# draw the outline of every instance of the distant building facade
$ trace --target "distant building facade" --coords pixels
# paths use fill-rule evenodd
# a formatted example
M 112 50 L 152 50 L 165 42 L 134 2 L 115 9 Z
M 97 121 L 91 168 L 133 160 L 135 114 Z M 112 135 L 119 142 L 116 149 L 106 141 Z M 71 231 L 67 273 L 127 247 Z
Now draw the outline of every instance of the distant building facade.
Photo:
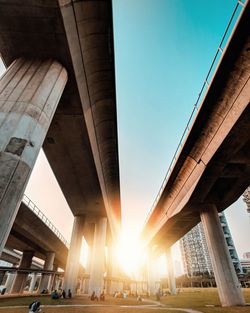
M 243 194 L 243 201 L 246 203 L 247 207 L 247 212 L 250 213 L 250 185 L 245 191 Z
M 180 240 L 180 245 L 184 268 L 185 274 L 191 277 L 201 275 L 211 275 L 213 272 L 211 260 L 209 254 L 202 223 L 199 223 Z M 234 265 L 235 269 L 238 274 L 243 274 L 243 270 L 236 251 L 234 244 L 227 221 L 224 213 L 219 213 L 219 217 L 222 228 L 232 261 Z
M 246 259 L 250 259 L 250 252 L 246 252 L 243 254 L 243 258 Z

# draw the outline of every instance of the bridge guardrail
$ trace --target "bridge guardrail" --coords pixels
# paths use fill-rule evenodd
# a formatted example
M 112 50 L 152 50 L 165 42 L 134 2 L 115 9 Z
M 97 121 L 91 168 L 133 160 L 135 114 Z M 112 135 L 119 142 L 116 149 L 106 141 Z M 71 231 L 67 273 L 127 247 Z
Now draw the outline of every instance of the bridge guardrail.
M 69 245 L 67 241 L 60 232 L 45 215 L 32 201 L 28 196 L 24 194 L 23 197 L 22 201 L 28 206 L 30 210 L 34 212 L 45 224 L 49 227 L 60 240 L 69 248 Z
M 228 41 L 228 36 L 230 36 L 232 30 L 237 21 L 240 14 L 246 5 L 249 0 L 238 0 L 235 7 L 221 40 L 214 57 L 211 64 L 196 101 L 194 105 L 187 123 L 178 145 L 173 157 L 171 161 L 166 174 L 155 199 L 152 205 L 150 210 L 147 215 L 144 225 L 146 225 L 159 200 L 174 166 L 178 158 L 184 143 L 187 137 L 187 135 L 192 126 L 197 113 L 204 95 L 206 91 L 209 86 L 216 68 L 216 66 L 221 58 L 225 47 Z

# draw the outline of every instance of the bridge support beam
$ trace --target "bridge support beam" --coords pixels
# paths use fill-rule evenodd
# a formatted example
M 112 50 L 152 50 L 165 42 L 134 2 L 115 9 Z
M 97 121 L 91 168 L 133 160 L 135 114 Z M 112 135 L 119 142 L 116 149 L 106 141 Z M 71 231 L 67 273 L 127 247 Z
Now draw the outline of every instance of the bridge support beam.
M 205 210 L 201 211 L 201 214 L 200 214 L 209 251 L 219 295 L 220 300 L 222 306 L 231 306 L 244 305 L 245 303 L 241 290 L 241 286 L 239 282 L 233 265 L 230 256 L 226 242 L 224 237 L 222 228 L 219 220 L 218 213 L 217 209 L 215 205 L 209 205 Z
M 32 273 L 31 278 L 31 280 L 29 288 L 29 292 L 33 292 L 37 281 L 37 273 Z
M 67 80 L 67 72 L 58 62 L 50 60 L 45 61 L 24 59 L 20 58 L 12 63 L 0 80 L 0 184 L 0 214 L 1 218 L 0 231 L 0 256 L 5 245 L 14 221 L 27 183 L 37 157 L 46 135 L 48 129 Z
M 4 278 L 6 273 L 5 271 L 1 271 L 0 274 L 0 285 L 4 284 L 3 283 Z
M 168 248 L 166 252 L 167 260 L 168 279 L 168 283 L 170 292 L 172 295 L 176 295 L 176 285 L 174 269 L 173 260 L 172 255 L 171 248 L 172 247 Z
M 84 226 L 85 218 L 84 216 L 75 216 L 74 221 L 71 238 L 70 246 L 68 254 L 66 269 L 65 274 L 63 287 L 66 292 L 66 294 L 70 288 L 72 294 L 73 296 L 76 292 L 77 282 L 77 278 L 79 273 L 79 269 L 80 255 L 82 244 L 83 230 Z
M 89 285 L 89 294 L 90 294 L 94 291 L 97 296 L 101 296 L 100 295 L 103 289 L 104 283 L 104 279 L 103 274 L 104 276 L 105 262 L 105 252 L 106 236 L 107 222 L 107 218 L 99 218 L 96 223 L 95 226 L 94 237 L 91 267 Z
M 24 273 L 18 272 L 15 277 L 14 282 L 12 286 L 11 293 L 23 293 L 23 290 L 25 286 L 26 280 L 27 282 L 28 273 Z M 30 268 L 32 264 L 32 260 L 34 253 L 33 251 L 23 251 L 23 254 L 20 263 L 19 268 L 26 268 L 24 269 Z
M 13 283 L 14 280 L 16 275 L 15 273 L 10 272 L 7 274 L 7 278 L 5 283 L 6 293 L 9 293 L 11 291 Z
M 155 295 L 158 290 L 157 291 L 157 287 L 158 287 L 156 282 L 157 280 L 156 270 L 156 266 L 155 264 L 156 260 L 153 249 L 154 248 L 150 249 L 148 254 L 147 269 L 147 277 L 148 287 L 148 291 L 150 295 Z
M 46 290 L 46 289 L 50 290 L 50 281 L 52 274 L 47 274 L 43 273 L 40 281 L 39 288 L 39 292 L 43 291 L 41 290 Z M 45 270 L 53 270 L 53 265 L 55 257 L 55 252 L 47 252 L 45 262 L 43 268 Z

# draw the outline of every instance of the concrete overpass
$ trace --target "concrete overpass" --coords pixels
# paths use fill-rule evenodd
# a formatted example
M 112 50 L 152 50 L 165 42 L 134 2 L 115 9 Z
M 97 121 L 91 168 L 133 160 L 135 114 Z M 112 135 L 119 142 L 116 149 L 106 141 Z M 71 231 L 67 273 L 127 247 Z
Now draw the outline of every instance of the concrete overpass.
M 250 184 L 250 96 L 250 57 L 249 53 L 250 49 L 249 25 L 250 17 L 250 5 L 248 1 L 226 47 L 204 98 L 201 106 L 166 183 L 152 212 L 147 221 L 143 231 L 143 238 L 149 247 L 157 246 L 157 250 L 166 250 L 202 219 L 210 252 L 214 271 L 222 305 L 236 305 L 245 303 L 239 289 L 238 281 L 232 266 L 220 227 L 217 213 L 224 210 L 241 196 L 244 191 Z
M 33 282 L 31 285 L 33 291 L 38 273 L 42 274 L 38 290 L 41 291 L 44 289 L 50 289 L 48 286 L 52 285 L 51 276 L 54 276 L 58 269 L 59 268 L 65 269 L 68 252 L 67 242 L 55 227 L 27 196 L 24 196 L 23 201 L 22 201 L 10 233 L 6 243 L 6 248 L 2 251 L 1 259 L 11 263 L 14 265 L 13 269 L 0 269 L 2 280 L 7 271 L 10 277 L 12 277 L 11 284 L 7 278 L 9 289 L 12 293 L 22 293 L 28 278 L 28 273 L 33 273 Z M 34 257 L 44 260 L 44 264 L 35 262 Z M 22 252 L 19 253 L 13 250 L 18 250 Z M 13 276 L 13 272 L 18 272 Z
M 0 215 L 4 222 L 0 228 L 0 253 L 5 245 L 19 206 L 20 201 L 39 151 L 43 147 L 52 169 L 75 218 L 66 272 L 65 287 L 75 290 L 83 226 L 89 219 L 93 225 L 93 261 L 90 278 L 91 289 L 99 293 L 103 284 L 103 272 L 104 246 L 106 242 L 106 233 L 109 228 L 112 238 L 116 238 L 119 231 L 120 219 L 120 198 L 115 86 L 112 12 L 111 1 L 82 1 L 60 0 L 42 1 L 0 0 L 0 52 L 5 65 L 9 67 L 0 82 L 0 170 L 2 174 L 0 181 Z

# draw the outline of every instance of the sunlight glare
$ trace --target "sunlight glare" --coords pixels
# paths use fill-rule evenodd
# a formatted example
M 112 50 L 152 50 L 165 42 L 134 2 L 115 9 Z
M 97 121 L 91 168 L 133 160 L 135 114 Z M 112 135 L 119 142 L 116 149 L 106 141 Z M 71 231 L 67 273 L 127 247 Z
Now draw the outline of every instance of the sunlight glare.
M 138 237 L 136 235 L 127 233 L 127 234 L 123 233 L 119 242 L 115 249 L 116 256 L 119 263 L 126 274 L 133 277 L 133 278 L 137 278 L 141 273 L 143 267 L 146 261 L 146 253 L 143 249 Z

